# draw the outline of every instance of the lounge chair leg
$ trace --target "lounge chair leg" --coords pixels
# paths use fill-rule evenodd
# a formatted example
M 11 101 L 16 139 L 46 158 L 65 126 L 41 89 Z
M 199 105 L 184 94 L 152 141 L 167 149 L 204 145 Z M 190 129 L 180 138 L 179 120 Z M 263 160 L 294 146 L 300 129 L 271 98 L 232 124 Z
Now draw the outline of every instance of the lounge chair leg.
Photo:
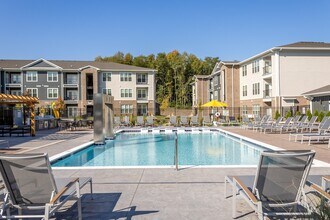
M 236 192 L 237 194 L 236 189 L 236 183 L 234 180 L 234 185 L 232 189 L 232 195 L 233 193 L 232 202 L 232 207 L 233 205 L 232 209 L 233 207 L 232 212 L 232 218 L 235 219 L 236 217 Z
M 93 201 L 94 197 L 93 199 L 93 193 L 92 180 L 90 182 L 90 188 L 91 198 Z
M 43 219 L 48 220 L 49 218 L 49 216 L 50 212 L 49 214 L 50 210 L 50 205 L 48 204 L 46 204 L 45 209 L 45 218 Z
M 82 211 L 81 202 L 80 187 L 79 181 L 76 182 L 76 187 L 77 201 L 78 215 L 78 219 L 81 220 L 82 220 Z

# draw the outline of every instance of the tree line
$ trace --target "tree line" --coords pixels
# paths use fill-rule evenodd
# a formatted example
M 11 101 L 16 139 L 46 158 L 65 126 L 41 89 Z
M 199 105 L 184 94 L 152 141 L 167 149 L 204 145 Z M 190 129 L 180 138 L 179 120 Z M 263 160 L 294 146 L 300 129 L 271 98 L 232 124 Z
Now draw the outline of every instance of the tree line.
M 116 52 L 113 56 L 107 56 L 103 57 L 99 56 L 95 58 L 95 61 L 106 62 L 113 62 L 130 65 L 149 68 L 157 70 L 156 77 L 156 101 L 162 105 L 167 105 L 171 107 L 177 106 L 179 108 L 189 108 L 192 104 L 192 90 L 191 83 L 194 75 L 209 75 L 212 71 L 215 65 L 219 61 L 219 57 L 206 57 L 201 59 L 194 55 L 186 52 L 181 53 L 175 49 L 174 51 L 167 53 L 162 52 L 156 55 L 152 54 L 146 56 L 144 55 L 134 56 L 129 53 Z

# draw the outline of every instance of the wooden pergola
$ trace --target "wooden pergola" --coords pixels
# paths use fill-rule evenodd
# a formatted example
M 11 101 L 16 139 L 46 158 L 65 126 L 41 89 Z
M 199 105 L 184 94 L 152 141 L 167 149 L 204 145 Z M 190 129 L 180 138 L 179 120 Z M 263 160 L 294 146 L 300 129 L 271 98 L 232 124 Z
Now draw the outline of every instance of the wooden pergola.
M 35 104 L 37 104 L 39 103 L 39 99 L 35 97 L 25 96 L 19 96 L 7 94 L 4 94 L 0 93 L 0 104 L 24 104 L 29 108 L 30 112 L 30 117 L 31 135 L 34 136 L 35 136 Z

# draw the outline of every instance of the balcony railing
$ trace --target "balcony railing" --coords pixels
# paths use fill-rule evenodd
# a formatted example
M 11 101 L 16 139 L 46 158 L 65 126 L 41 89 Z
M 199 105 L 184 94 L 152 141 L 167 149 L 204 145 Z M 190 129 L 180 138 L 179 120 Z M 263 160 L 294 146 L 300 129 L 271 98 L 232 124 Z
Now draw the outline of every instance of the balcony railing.
M 17 78 L 19 79 L 8 79 L 6 80 L 6 84 L 21 84 L 21 78 Z
M 87 100 L 93 100 L 93 94 L 87 94 L 86 99 Z
M 147 100 L 148 97 L 146 96 L 137 96 L 137 100 Z
M 66 84 L 78 84 L 78 79 L 68 79 L 63 83 Z
M 267 75 L 272 73 L 272 66 L 267 66 L 263 67 L 263 75 Z
M 64 99 L 64 100 L 77 101 L 78 99 L 78 95 L 67 95 Z
M 263 93 L 263 98 L 271 98 L 272 96 L 272 90 L 270 89 L 266 89 L 268 90 L 264 90 Z

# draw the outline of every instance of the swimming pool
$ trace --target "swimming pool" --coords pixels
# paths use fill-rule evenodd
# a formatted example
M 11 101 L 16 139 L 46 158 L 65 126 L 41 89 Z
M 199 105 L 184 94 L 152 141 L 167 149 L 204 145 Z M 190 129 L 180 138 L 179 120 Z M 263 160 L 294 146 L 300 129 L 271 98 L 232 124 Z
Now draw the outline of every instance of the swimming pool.
M 83 167 L 122 166 L 126 167 L 133 166 L 171 166 L 174 164 L 175 144 L 175 137 L 174 133 L 156 133 L 121 133 L 117 135 L 115 140 L 108 140 L 105 145 L 91 145 L 69 155 L 55 160 L 51 163 L 53 167 Z M 197 133 L 191 133 L 186 132 L 178 134 L 179 158 L 179 162 L 180 166 L 206 165 L 210 166 L 215 165 L 256 165 L 259 159 L 260 153 L 267 149 L 251 143 L 246 142 L 232 136 L 226 135 L 221 132 Z

